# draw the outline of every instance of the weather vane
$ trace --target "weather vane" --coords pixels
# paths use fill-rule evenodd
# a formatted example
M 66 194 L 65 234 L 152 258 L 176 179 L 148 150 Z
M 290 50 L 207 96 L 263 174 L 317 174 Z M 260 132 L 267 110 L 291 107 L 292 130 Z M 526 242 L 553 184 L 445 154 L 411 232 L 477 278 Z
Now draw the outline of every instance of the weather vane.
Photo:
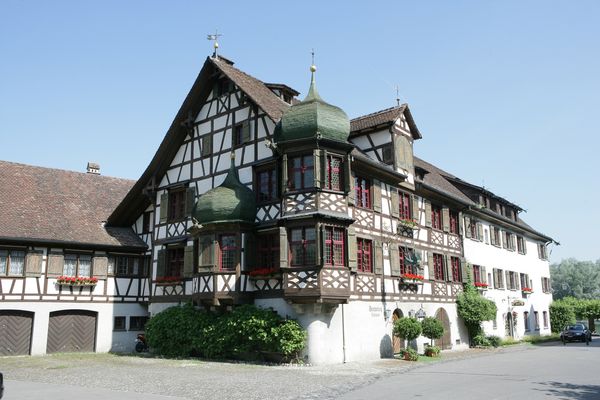
M 316 70 L 316 68 L 314 60 L 314 54 L 315 56 L 314 47 L 311 51 L 312 61 L 310 69 L 313 72 L 317 71 Z
M 207 40 L 211 40 L 214 41 L 213 47 L 214 49 L 213 57 L 216 58 L 217 56 L 217 50 L 219 46 L 218 42 L 218 38 L 224 35 L 218 33 L 218 29 L 217 31 L 216 29 L 214 34 L 208 34 L 207 36 Z
M 400 106 L 400 102 L 399 87 L 400 86 L 396 85 L 396 96 L 397 106 Z

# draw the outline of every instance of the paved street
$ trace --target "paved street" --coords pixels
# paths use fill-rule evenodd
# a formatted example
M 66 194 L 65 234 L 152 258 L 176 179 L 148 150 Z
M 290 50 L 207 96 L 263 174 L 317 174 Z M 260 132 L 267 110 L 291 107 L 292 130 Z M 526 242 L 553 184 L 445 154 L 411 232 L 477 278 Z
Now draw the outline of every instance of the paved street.
M 600 351 L 600 339 L 597 338 L 590 347 L 580 344 L 556 344 L 539 346 L 521 345 L 495 350 L 472 350 L 445 354 L 441 362 L 413 363 L 396 360 L 384 360 L 368 363 L 350 363 L 333 367 L 303 366 L 272 366 L 187 360 L 171 360 L 103 354 L 63 354 L 41 357 L 0 357 L 0 370 L 5 373 L 6 399 L 55 400 L 79 398 L 88 399 L 158 400 L 175 399 L 242 399 L 246 400 L 291 399 L 305 400 L 362 399 L 513 399 L 600 399 L 600 383 L 597 368 Z

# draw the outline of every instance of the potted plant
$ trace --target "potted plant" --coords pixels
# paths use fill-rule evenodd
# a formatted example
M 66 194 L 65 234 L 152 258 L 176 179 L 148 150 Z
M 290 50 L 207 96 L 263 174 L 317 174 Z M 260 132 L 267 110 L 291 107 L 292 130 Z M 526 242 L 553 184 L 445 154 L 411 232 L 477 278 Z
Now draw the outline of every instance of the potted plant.
M 268 268 L 258 268 L 251 271 L 248 274 L 251 279 L 273 279 L 280 278 L 281 276 L 279 268 L 274 268 L 276 267 L 271 268 L 267 267 Z
M 478 290 L 483 291 L 487 290 L 489 285 L 487 283 L 481 282 L 475 282 L 474 285 Z
M 422 284 L 425 276 L 411 273 L 405 273 L 401 275 L 402 282 L 406 284 Z
M 57 284 L 65 286 L 95 286 L 99 280 L 95 277 L 91 277 L 71 276 L 59 276 L 57 279 Z
M 406 350 L 404 350 L 402 354 L 405 360 L 406 358 L 406 353 L 412 350 L 415 354 L 417 353 L 413 349 L 409 349 L 408 343 L 413 340 L 417 338 L 421 334 L 422 330 L 421 325 L 416 318 L 408 317 L 400 318 L 394 322 L 393 334 L 398 337 L 406 341 Z M 412 359 L 409 361 L 416 361 L 416 359 Z
M 418 224 L 414 219 L 410 218 L 399 219 L 399 225 L 406 228 L 412 229 L 416 228 Z
M 533 293 L 533 289 L 528 287 L 522 287 L 522 292 L 524 295 L 528 295 Z
M 156 285 L 163 286 L 174 285 L 183 283 L 182 282 L 182 278 L 178 276 L 166 276 L 162 277 L 158 277 L 153 281 Z
M 437 346 L 430 345 L 426 345 L 425 348 L 424 352 L 425 356 L 430 357 L 438 357 L 440 354 L 440 348 Z
M 444 333 L 444 328 L 441 322 L 437 319 L 433 317 L 425 317 L 421 323 L 423 336 L 424 336 L 430 339 L 430 343 L 429 347 L 435 347 L 433 344 L 434 339 L 438 339 L 442 337 Z M 425 350 L 425 355 L 427 355 L 427 346 Z M 437 355 L 440 349 L 436 347 L 437 349 Z

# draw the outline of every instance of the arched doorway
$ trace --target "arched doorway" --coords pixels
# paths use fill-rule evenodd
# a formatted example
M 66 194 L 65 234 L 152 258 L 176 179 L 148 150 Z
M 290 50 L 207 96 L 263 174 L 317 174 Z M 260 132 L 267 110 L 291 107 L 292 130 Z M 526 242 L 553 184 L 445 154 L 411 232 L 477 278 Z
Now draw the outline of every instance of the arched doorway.
M 451 349 L 452 345 L 451 340 L 450 323 L 449 318 L 447 312 L 443 308 L 439 308 L 435 314 L 435 318 L 441 322 L 444 329 L 444 333 L 442 337 L 438 339 L 434 340 L 434 345 L 438 347 L 443 350 L 447 349 Z
M 393 328 L 395 321 L 403 317 L 403 313 L 400 309 L 396 309 L 393 313 L 392 318 L 392 338 L 393 350 L 394 354 L 400 353 L 400 352 L 404 347 L 404 340 L 394 335 L 393 334 Z
M 512 313 L 511 314 L 510 312 L 505 314 L 505 335 L 508 337 L 514 337 L 514 327 L 516 322 Z

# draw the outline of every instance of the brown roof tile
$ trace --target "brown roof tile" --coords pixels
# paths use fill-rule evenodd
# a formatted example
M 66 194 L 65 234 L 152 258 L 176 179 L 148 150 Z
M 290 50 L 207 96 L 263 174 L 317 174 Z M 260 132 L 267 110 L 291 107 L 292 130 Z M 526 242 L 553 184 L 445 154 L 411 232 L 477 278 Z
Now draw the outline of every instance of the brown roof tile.
M 402 105 L 393 107 L 362 116 L 355 118 L 350 121 L 351 125 L 351 132 L 353 132 L 373 128 L 380 125 L 386 124 L 390 124 L 400 117 L 401 113 L 405 110 L 407 104 L 402 104 Z
M 3 161 L 0 161 L 0 239 L 60 242 L 106 246 L 145 247 L 144 243 L 135 235 L 131 228 L 115 228 L 105 229 L 103 223 L 133 185 L 134 181 L 103 176 L 27 165 Z

